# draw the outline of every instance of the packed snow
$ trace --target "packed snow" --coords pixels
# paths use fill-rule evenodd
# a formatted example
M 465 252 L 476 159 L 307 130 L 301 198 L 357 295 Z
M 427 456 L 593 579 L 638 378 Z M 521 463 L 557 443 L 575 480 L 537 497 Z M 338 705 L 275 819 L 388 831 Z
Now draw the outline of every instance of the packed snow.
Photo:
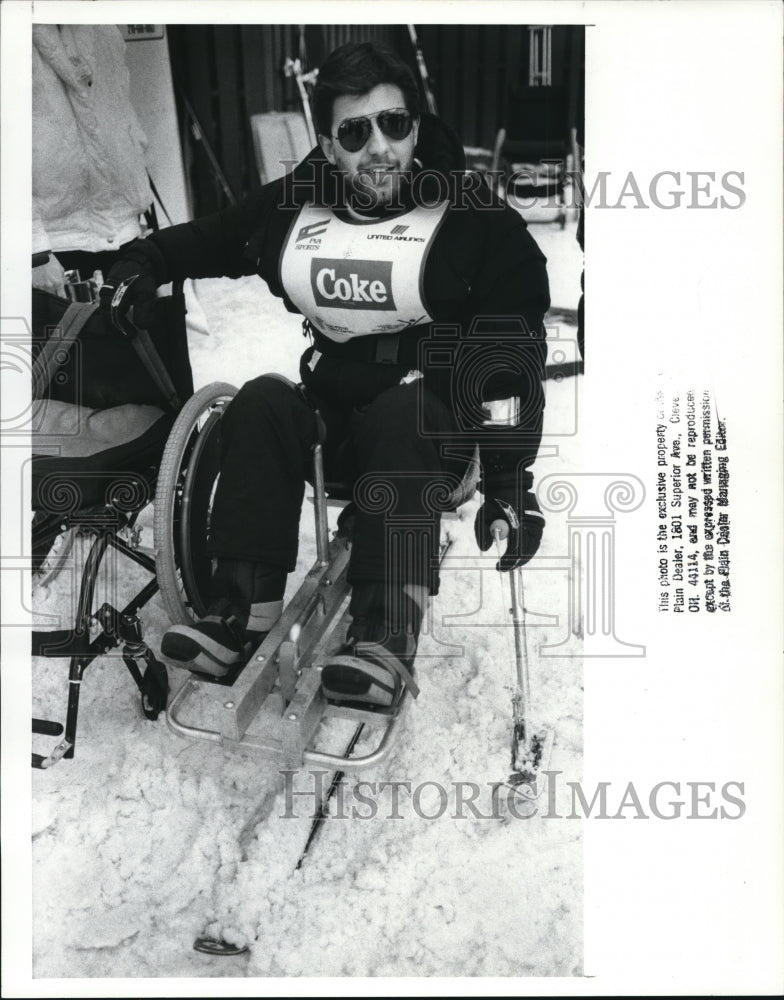
M 579 976 L 583 949 L 583 865 L 580 821 L 547 818 L 547 796 L 513 811 L 492 809 L 491 786 L 509 777 L 514 661 L 508 578 L 495 571 L 495 553 L 479 554 L 472 533 L 477 496 L 444 525 L 452 543 L 443 566 L 441 591 L 432 603 L 417 663 L 421 695 L 408 709 L 395 748 L 383 764 L 347 776 L 301 868 L 296 868 L 310 828 L 316 777 L 306 770 L 291 778 L 296 792 L 287 816 L 284 780 L 275 761 L 206 742 L 184 742 L 160 720 L 146 721 L 118 650 L 93 662 L 82 686 L 76 756 L 33 774 L 33 972 L 35 977 L 374 977 Z M 540 554 L 524 572 L 533 704 L 536 720 L 556 730 L 550 769 L 562 772 L 557 788 L 557 813 L 569 814 L 565 783 L 581 778 L 583 718 L 581 643 L 578 626 L 569 631 L 570 576 L 566 514 L 550 512 Z M 210 334 L 190 333 L 190 347 L 196 387 L 218 380 L 240 383 L 267 370 L 297 378 L 297 360 L 304 346 L 299 317 L 287 313 L 257 278 L 197 281 L 196 291 Z M 535 470 L 538 479 L 580 468 L 580 437 L 573 429 L 582 376 L 547 382 L 545 445 Z M 576 309 L 582 260 L 571 219 L 564 230 L 551 223 L 532 224 L 532 232 L 548 258 L 554 308 Z M 58 577 L 34 591 L 35 618 L 41 627 L 64 627 L 71 622 L 82 553 L 78 541 Z M 63 720 L 67 694 L 67 660 L 33 660 L 33 715 Z M 120 605 L 150 577 L 119 560 L 104 569 L 98 600 Z M 290 596 L 316 557 L 311 505 L 304 504 L 298 569 L 288 583 Z M 142 611 L 146 640 L 157 654 L 168 621 L 159 596 Z M 248 948 L 238 957 L 216 957 L 193 951 L 193 940 L 204 933 Z M 574 329 L 560 321 L 550 332 L 552 358 L 574 357 Z M 152 546 L 152 510 L 142 514 L 142 546 Z M 168 664 L 172 692 L 182 685 L 187 673 Z M 33 749 L 46 754 L 55 740 L 37 735 Z M 474 811 L 465 804 L 473 787 L 478 789 Z

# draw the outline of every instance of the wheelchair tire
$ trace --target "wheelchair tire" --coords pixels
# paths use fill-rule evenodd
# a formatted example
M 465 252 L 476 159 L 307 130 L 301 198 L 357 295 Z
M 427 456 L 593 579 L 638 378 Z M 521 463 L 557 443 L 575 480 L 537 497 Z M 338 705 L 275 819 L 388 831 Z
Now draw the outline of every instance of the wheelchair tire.
M 189 623 L 202 617 L 206 611 L 207 589 L 211 573 L 210 561 L 206 549 L 212 500 L 219 470 L 219 426 L 223 410 L 239 390 L 229 383 L 217 382 L 203 387 L 185 403 L 170 432 L 159 469 L 154 509 L 154 537 L 156 556 L 156 575 L 164 605 L 173 623 Z

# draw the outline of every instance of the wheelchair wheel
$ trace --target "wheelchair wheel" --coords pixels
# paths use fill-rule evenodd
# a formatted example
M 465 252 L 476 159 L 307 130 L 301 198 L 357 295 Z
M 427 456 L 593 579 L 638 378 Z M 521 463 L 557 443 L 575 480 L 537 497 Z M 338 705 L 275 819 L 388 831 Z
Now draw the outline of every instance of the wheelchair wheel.
M 156 574 L 164 604 L 173 623 L 188 623 L 203 617 L 206 610 L 212 563 L 206 551 L 212 505 L 219 472 L 220 446 L 220 420 L 226 406 L 238 391 L 232 384 L 216 382 L 202 388 L 182 408 L 169 436 L 159 470 L 154 511 L 154 534 L 156 554 Z

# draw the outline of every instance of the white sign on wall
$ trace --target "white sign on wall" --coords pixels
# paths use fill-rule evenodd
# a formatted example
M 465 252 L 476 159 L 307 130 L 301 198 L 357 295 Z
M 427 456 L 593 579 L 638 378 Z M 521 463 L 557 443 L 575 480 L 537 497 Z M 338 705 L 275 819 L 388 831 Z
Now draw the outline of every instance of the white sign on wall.
M 123 36 L 126 41 L 131 41 L 161 39 L 164 37 L 164 25 L 138 24 L 119 25 Z

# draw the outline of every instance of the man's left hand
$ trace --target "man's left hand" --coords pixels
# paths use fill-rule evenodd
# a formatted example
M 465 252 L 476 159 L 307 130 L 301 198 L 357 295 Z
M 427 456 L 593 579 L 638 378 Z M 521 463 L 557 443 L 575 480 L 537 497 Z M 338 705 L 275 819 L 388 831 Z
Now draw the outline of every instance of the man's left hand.
M 484 502 L 477 513 L 475 520 L 475 536 L 480 550 L 487 551 L 496 539 L 506 537 L 506 550 L 495 567 L 501 571 L 508 571 L 524 565 L 531 559 L 538 549 L 541 539 L 545 522 L 542 513 L 536 509 L 525 509 L 524 497 L 520 498 L 515 490 L 487 491 Z

